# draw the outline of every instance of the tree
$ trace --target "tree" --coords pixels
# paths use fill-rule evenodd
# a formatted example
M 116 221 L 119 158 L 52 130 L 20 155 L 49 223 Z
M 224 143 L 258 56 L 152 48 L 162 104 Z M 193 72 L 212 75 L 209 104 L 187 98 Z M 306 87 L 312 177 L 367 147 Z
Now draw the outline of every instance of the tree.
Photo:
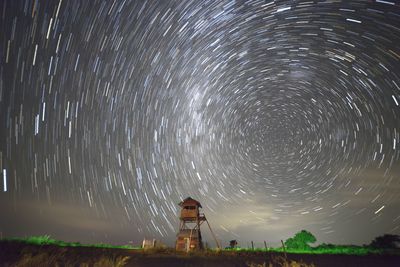
M 310 247 L 309 243 L 313 243 L 317 241 L 314 235 L 309 232 L 305 230 L 303 230 L 297 233 L 296 233 L 294 237 L 290 238 L 285 241 L 285 245 L 288 249 L 292 249 L 305 250 L 310 249 Z
M 232 249 L 236 248 L 238 244 L 236 240 L 231 240 L 229 244 L 229 248 Z
M 381 249 L 385 249 L 398 248 L 400 244 L 400 237 L 399 235 L 385 234 L 386 235 L 376 237 L 370 244 L 371 247 Z

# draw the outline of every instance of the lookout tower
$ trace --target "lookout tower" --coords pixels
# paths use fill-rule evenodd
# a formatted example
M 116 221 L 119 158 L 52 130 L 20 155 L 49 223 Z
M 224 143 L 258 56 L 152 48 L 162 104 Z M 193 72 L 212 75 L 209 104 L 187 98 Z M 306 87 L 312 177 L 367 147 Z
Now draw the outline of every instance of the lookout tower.
M 200 202 L 189 197 L 188 197 L 178 204 L 181 208 L 180 217 L 180 222 L 179 231 L 177 235 L 176 250 L 183 251 L 203 250 L 202 236 L 200 229 L 201 224 L 205 221 L 207 224 L 217 244 L 217 247 L 220 248 L 219 244 L 215 237 L 207 220 L 204 214 L 199 212 L 202 207 Z

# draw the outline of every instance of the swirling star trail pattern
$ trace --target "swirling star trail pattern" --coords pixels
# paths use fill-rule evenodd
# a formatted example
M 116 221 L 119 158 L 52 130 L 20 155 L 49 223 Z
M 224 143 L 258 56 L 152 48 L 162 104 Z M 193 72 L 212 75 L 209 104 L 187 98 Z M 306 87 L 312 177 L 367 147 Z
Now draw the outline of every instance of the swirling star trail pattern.
M 195 0 L 191 1 L 80 1 L 6 0 L 1 3 L 0 68 L 0 203 L 2 237 L 47 234 L 60 239 L 87 242 L 140 242 L 144 237 L 161 239 L 173 243 L 178 226 L 178 202 L 188 196 L 198 198 L 218 236 L 223 242 L 231 239 L 276 242 L 306 228 L 314 233 L 319 241 L 342 243 L 366 243 L 382 233 L 400 234 L 400 4 L 394 0 L 382 1 L 240 1 Z

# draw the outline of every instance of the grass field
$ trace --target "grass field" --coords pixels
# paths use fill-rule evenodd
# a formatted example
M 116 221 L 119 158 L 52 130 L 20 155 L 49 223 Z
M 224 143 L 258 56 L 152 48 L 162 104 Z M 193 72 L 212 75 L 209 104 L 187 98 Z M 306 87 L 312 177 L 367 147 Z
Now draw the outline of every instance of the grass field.
M 275 252 L 282 253 L 282 252 L 298 254 L 335 254 L 356 255 L 379 254 L 385 253 L 394 254 L 399 251 L 386 251 L 381 249 L 377 249 L 366 246 L 342 245 L 323 244 L 306 250 L 283 249 L 282 247 L 276 248 L 271 247 L 266 249 L 264 248 L 240 248 L 240 247 L 231 249 L 227 248 L 223 249 L 223 251 L 228 251 L 257 252 Z M 43 236 L 33 236 L 25 238 L 13 238 L 1 239 L 7 241 L 17 241 L 29 244 L 36 245 L 54 245 L 62 247 L 90 247 L 103 248 L 126 249 L 141 249 L 141 246 L 123 245 L 97 244 L 82 244 L 78 242 L 66 242 L 54 239 L 52 239 L 48 234 Z M 208 249 L 209 253 L 216 252 L 216 250 Z
M 353 246 L 322 245 L 306 250 L 284 250 L 280 248 L 266 248 L 244 249 L 240 248 L 219 250 L 209 249 L 204 251 L 187 253 L 177 252 L 172 248 L 163 248 L 144 250 L 139 247 L 128 245 L 119 246 L 103 244 L 82 244 L 78 242 L 66 242 L 53 239 L 48 236 L 32 236 L 34 237 L 4 239 L 0 240 L 0 266 L 41 266 L 78 266 L 82 267 L 95 266 L 145 266 L 200 266 L 221 267 L 235 266 L 258 267 L 272 266 L 295 267 L 332 266 L 400 266 L 400 251 L 383 251 L 367 247 Z
M 305 250 L 298 250 L 288 249 L 284 250 L 283 248 L 272 248 L 264 249 L 266 248 L 244 249 L 240 248 L 230 249 L 225 249 L 225 251 L 237 251 L 258 252 L 279 252 L 284 253 L 282 252 L 297 254 L 329 254 L 333 255 L 337 254 L 346 255 L 356 255 L 379 254 L 388 253 L 390 252 L 380 249 L 376 249 L 368 247 L 361 246 L 345 245 L 335 245 L 328 247 L 317 247 Z M 393 252 L 395 251 L 390 251 Z
M 3 239 L 1 240 L 8 241 L 17 241 L 22 242 L 27 244 L 38 245 L 54 245 L 62 247 L 88 247 L 105 248 L 126 249 L 141 249 L 141 247 L 137 247 L 129 245 L 120 245 L 98 244 L 82 244 L 78 242 L 66 242 L 54 239 L 52 239 L 49 235 L 46 235 L 42 236 L 33 236 L 25 238 L 9 238 Z

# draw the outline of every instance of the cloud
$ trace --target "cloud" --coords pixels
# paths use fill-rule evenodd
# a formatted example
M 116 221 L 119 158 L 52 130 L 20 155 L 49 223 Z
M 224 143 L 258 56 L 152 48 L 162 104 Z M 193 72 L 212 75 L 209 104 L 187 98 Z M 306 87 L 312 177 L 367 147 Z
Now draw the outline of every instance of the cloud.
M 368 168 L 356 176 L 350 177 L 351 183 L 346 187 L 341 188 L 335 195 L 335 198 L 344 202 L 349 199 L 351 200 L 348 205 L 350 207 L 362 208 L 363 207 L 372 207 L 381 204 L 400 205 L 400 200 L 399 196 L 400 188 L 400 176 L 395 174 L 386 174 L 384 169 Z
M 9 215 L 0 221 L 0 230 L 13 236 L 15 231 L 21 231 L 28 235 L 46 234 L 52 232 L 70 233 L 81 232 L 108 232 L 114 229 L 112 222 L 99 218 L 94 211 L 85 210 L 79 206 L 63 204 L 57 204 L 49 205 L 46 201 L 45 203 L 37 201 L 32 202 L 20 201 L 14 204 L 7 202 L 0 204 L 0 209 Z

